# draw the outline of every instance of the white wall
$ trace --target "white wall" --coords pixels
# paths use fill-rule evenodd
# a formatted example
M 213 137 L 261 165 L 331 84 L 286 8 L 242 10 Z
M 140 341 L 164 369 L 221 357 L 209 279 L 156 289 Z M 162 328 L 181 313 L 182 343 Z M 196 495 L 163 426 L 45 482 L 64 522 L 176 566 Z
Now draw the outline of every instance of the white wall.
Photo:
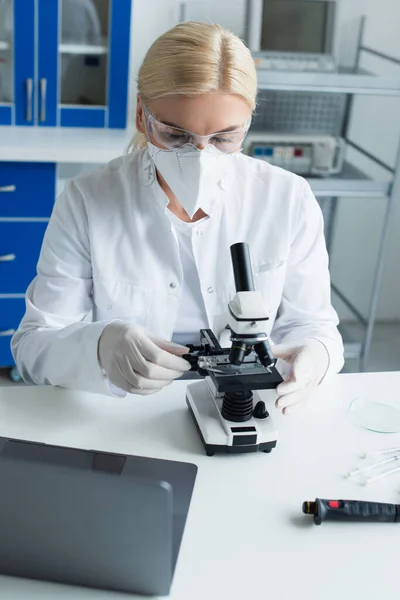
M 134 111 L 134 101 L 136 93 L 136 75 L 144 55 L 151 44 L 159 35 L 178 22 L 180 13 L 180 0 L 133 0 L 133 7 L 131 23 L 131 58 L 130 62 L 131 98 L 130 106 L 132 115 Z M 210 20 L 221 24 L 229 28 L 239 36 L 244 37 L 245 8 L 246 0 L 186 0 L 188 18 L 195 20 Z M 363 5 L 366 0 L 339 0 L 338 23 L 337 29 L 336 50 L 342 64 L 352 64 L 354 60 L 356 41 L 355 32 L 358 28 Z
M 176 23 L 178 18 L 177 6 L 178 4 L 176 0 L 133 0 L 133 6 L 131 22 L 131 45 L 130 68 L 130 98 L 129 102 L 131 122 L 134 122 L 134 116 L 136 100 L 136 76 L 142 60 L 147 50 L 153 41 L 165 31 Z
M 367 312 L 385 203 L 381 200 L 341 199 L 331 266 L 333 280 L 350 298 L 363 314 Z M 400 38 L 398 34 L 398 24 L 400 20 L 400 0 L 339 0 L 336 52 L 341 64 L 352 65 L 354 58 L 358 28 L 362 14 L 367 15 L 366 44 L 381 51 L 400 58 Z M 400 103 L 399 99 L 365 98 L 358 97 L 355 102 L 351 132 L 352 139 L 389 163 L 394 164 L 397 146 L 400 135 Z M 131 119 L 133 123 L 136 92 L 135 78 L 143 56 L 154 39 L 177 22 L 179 18 L 179 0 L 134 0 L 131 26 L 132 38 L 130 70 L 131 76 Z M 396 211 L 391 230 L 391 239 L 379 310 L 379 319 L 400 319 L 400 235 L 400 199 L 396 199 Z M 245 0 L 188 0 L 189 18 L 194 20 L 209 19 L 229 27 L 243 37 L 244 10 Z M 379 59 L 364 57 L 362 65 L 382 74 L 393 74 L 400 78 L 400 67 L 391 66 Z M 350 318 L 351 314 L 334 298 L 335 305 L 342 318 Z M 367 161 L 359 162 L 368 172 L 383 175 Z
M 168 29 L 172 27 L 179 21 L 181 0 L 133 0 L 133 6 L 131 26 L 131 46 L 130 77 L 131 81 L 130 98 L 131 119 L 133 122 L 136 91 L 136 76 L 142 60 L 148 48 L 157 37 Z M 219 22 L 243 37 L 245 6 L 245 0 L 191 0 L 187 0 L 187 18 L 194 20 L 205 20 L 210 19 L 214 22 Z
M 362 313 L 367 314 L 379 240 L 386 204 L 385 200 L 342 199 L 340 207 L 331 267 L 333 280 L 343 290 Z M 394 167 L 400 136 L 400 98 L 359 97 L 355 100 L 350 138 Z M 367 16 L 366 27 L 365 45 L 400 59 L 400 38 L 398 34 L 398 24 L 400 20 L 400 0 L 364 0 L 359 6 L 353 5 L 353 17 L 362 12 Z M 400 252 L 400 198 L 396 198 L 395 214 L 391 224 L 389 249 L 382 289 L 378 317 L 389 320 L 400 319 L 400 268 L 399 264 Z M 400 67 L 363 53 L 361 65 L 374 72 L 400 78 Z M 359 160 L 357 156 L 353 155 L 354 160 L 369 173 L 374 176 L 386 176 L 388 174 L 366 160 Z M 350 316 L 339 301 L 335 303 L 343 319 Z M 345 9 L 347 10 L 349 0 L 344 0 Z

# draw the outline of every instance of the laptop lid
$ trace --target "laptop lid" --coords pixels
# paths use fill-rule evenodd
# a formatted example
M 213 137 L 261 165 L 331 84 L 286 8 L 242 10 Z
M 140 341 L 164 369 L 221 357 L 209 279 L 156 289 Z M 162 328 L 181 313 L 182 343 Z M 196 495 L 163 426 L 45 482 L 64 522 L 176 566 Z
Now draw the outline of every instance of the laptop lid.
M 151 595 L 165 595 L 169 593 L 198 467 L 191 464 L 133 456 L 82 450 L 0 438 L 0 572 L 4 574 Z

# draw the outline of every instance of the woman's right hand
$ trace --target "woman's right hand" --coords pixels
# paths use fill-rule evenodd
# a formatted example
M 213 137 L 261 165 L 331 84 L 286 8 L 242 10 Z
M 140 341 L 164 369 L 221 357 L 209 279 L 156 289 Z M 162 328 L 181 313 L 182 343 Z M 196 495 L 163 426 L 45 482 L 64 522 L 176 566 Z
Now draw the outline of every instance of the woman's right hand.
M 188 352 L 188 348 L 163 340 L 152 335 L 142 328 L 131 324 L 116 321 L 107 325 L 100 336 L 98 344 L 98 358 L 100 366 L 105 372 L 110 382 L 124 391 L 135 394 L 146 395 L 155 393 L 171 383 L 175 379 L 181 377 L 185 371 L 190 370 L 191 365 L 181 356 Z

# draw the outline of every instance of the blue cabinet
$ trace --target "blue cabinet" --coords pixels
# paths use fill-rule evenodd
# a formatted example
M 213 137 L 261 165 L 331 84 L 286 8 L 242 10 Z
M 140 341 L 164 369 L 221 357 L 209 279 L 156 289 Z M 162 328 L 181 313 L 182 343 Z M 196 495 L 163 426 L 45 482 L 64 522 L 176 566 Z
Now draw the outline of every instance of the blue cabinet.
M 131 0 L 0 0 L 0 125 L 56 127 L 126 128 L 127 110 Z
M 40 163 L 0 162 L 0 218 L 48 218 L 51 214 L 54 202 L 56 185 L 56 169 L 54 163 Z
M 11 338 L 13 334 L 17 329 L 25 311 L 25 300 L 22 298 L 0 298 L 0 366 L 13 366 L 13 360 L 10 345 Z
M 29 126 L 34 125 L 34 78 L 35 66 L 34 53 L 35 37 L 34 0 L 0 0 L 0 125 L 9 125 L 13 124 Z
M 36 267 L 45 231 L 54 205 L 56 178 L 56 164 L 49 163 L 0 162 L 0 366 L 12 366 L 13 362 L 10 349 L 10 342 L 13 332 L 17 329 L 25 311 L 24 295 L 28 286 L 36 274 Z
M 36 274 L 36 267 L 47 223 L 43 222 L 0 222 L 0 294 L 24 294 L 28 286 Z

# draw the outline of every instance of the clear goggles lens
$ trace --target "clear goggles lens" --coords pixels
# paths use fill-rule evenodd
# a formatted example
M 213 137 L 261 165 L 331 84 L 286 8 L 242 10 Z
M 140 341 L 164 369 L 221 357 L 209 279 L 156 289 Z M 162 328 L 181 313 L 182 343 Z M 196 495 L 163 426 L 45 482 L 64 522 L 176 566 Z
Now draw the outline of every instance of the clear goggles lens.
M 205 136 L 201 136 L 192 132 L 183 129 L 172 127 L 156 120 L 148 111 L 143 104 L 143 109 L 147 119 L 147 127 L 149 135 L 159 144 L 163 147 L 171 150 L 181 148 L 186 145 L 190 145 L 197 147 L 201 145 L 205 146 L 208 144 L 215 146 L 218 150 L 224 153 L 229 153 L 239 150 L 250 126 L 251 118 L 241 128 L 228 132 L 220 132 Z

